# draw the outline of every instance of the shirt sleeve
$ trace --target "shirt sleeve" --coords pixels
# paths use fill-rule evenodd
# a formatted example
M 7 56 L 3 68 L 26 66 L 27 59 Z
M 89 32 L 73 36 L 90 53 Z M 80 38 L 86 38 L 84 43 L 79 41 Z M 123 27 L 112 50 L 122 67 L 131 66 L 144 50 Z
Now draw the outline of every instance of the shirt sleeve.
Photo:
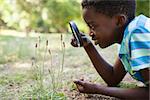
M 137 29 L 133 31 L 131 36 L 130 39 L 129 45 L 131 60 L 130 58 L 130 63 L 133 71 L 138 71 L 145 68 L 150 68 L 150 32 L 146 30 L 142 29 Z

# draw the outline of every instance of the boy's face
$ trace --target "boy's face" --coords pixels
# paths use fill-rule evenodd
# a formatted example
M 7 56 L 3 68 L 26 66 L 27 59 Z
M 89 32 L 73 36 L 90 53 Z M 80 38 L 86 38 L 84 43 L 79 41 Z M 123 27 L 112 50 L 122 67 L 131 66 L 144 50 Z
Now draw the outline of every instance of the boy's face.
M 112 18 L 98 12 L 97 12 L 92 8 L 84 8 L 83 11 L 83 17 L 88 26 L 89 26 L 90 30 L 90 34 L 93 38 L 94 41 L 95 39 L 95 44 L 100 44 L 98 45 L 102 48 L 106 48 L 105 47 L 109 46 L 117 41 L 117 30 L 116 19 L 117 18 L 113 17 Z

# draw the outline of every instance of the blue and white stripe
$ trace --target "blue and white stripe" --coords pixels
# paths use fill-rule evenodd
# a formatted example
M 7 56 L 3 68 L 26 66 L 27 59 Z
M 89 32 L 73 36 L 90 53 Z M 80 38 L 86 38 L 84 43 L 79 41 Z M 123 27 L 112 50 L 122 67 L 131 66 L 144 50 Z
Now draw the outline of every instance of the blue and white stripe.
M 131 53 L 131 57 L 130 62 L 132 69 L 132 70 L 137 71 L 144 68 L 150 67 L 150 30 L 149 32 L 150 28 L 150 19 L 145 17 L 146 16 L 143 16 L 139 17 L 140 21 L 135 23 L 138 23 L 133 25 L 137 25 L 133 27 L 137 27 L 138 28 L 133 30 L 135 31 L 132 32 L 129 44 Z
M 143 15 L 141 15 L 137 17 L 132 21 L 131 21 L 127 27 L 124 32 L 124 36 L 120 47 L 119 55 L 120 59 L 122 62 L 127 72 L 129 72 L 132 77 L 142 82 L 144 82 L 144 81 L 139 71 L 140 70 L 146 68 L 150 68 L 150 18 L 147 17 Z

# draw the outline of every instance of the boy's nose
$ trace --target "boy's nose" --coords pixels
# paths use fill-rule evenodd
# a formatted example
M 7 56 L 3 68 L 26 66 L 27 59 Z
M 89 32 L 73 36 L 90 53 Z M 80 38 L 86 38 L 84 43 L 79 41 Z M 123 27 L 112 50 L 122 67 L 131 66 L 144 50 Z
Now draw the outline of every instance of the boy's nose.
M 94 32 L 95 31 L 91 30 L 90 29 L 89 36 L 93 36 L 94 34 Z
M 89 35 L 90 36 L 94 35 L 94 33 L 92 32 L 90 32 Z
M 90 30 L 89 36 L 92 37 L 92 40 L 96 40 L 96 38 L 94 32 L 91 32 Z

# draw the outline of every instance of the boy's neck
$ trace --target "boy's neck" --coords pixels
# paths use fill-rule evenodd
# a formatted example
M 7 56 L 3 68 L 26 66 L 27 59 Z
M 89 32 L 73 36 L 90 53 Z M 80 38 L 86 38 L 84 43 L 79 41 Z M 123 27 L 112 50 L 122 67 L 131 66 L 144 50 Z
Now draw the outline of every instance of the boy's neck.
M 129 24 L 134 18 L 129 20 L 128 20 L 124 26 L 125 27 L 120 28 L 120 34 L 121 34 L 117 43 L 121 44 L 122 40 L 123 40 L 124 32 L 126 28 Z

